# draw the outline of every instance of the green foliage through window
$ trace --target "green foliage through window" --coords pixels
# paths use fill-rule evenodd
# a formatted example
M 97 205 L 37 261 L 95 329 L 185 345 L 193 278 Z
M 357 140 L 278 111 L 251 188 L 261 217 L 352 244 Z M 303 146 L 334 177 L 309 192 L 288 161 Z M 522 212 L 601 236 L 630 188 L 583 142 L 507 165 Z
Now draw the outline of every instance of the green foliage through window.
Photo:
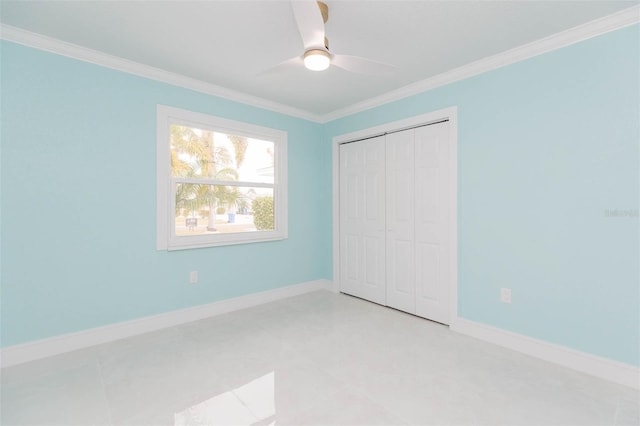
M 253 200 L 252 207 L 254 214 L 254 224 L 257 230 L 274 230 L 274 201 L 273 197 L 267 197 L 259 197 Z

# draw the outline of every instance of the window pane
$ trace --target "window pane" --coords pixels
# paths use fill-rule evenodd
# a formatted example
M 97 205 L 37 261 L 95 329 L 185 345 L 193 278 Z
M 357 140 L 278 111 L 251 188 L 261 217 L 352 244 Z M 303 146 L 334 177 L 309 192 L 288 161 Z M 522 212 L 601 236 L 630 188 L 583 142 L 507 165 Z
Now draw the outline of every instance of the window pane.
M 226 134 L 197 128 L 178 125 L 171 125 L 171 171 L 173 177 L 203 178 L 221 180 L 267 183 L 274 183 L 274 142 Z
M 253 232 L 267 230 L 274 230 L 274 199 L 273 188 L 246 187 L 176 183 L 175 235 L 181 236 L 228 233 Z

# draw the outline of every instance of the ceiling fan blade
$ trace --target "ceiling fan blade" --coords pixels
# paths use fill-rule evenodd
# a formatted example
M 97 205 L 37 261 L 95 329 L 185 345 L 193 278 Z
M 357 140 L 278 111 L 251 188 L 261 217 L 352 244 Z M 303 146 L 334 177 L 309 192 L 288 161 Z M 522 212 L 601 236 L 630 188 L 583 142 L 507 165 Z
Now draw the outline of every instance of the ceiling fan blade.
M 297 56 L 280 63 L 257 74 L 258 77 L 269 76 L 284 72 L 285 72 L 296 67 L 303 66 L 304 64 L 302 57 Z
M 316 0 L 292 0 L 292 7 L 297 25 L 306 51 L 311 48 L 324 48 L 325 32 L 323 18 L 320 9 Z
M 336 54 L 332 56 L 331 64 L 351 72 L 368 75 L 380 75 L 387 74 L 396 70 L 396 67 L 391 65 L 356 56 Z

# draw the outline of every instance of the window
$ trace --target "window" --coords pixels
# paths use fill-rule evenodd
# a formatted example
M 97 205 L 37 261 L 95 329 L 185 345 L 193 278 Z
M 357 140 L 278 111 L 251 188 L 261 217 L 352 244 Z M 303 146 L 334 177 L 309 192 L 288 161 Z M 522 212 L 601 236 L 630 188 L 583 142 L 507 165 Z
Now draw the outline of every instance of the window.
M 287 132 L 159 105 L 157 109 L 157 248 L 162 251 L 285 239 L 287 236 Z

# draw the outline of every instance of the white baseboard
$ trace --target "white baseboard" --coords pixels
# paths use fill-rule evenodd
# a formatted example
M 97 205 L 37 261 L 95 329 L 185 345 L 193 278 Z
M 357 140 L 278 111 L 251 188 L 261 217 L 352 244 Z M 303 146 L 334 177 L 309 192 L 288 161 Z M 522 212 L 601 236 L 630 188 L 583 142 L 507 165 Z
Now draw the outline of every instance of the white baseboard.
M 640 368 L 635 366 L 615 361 L 529 337 L 462 318 L 457 318 L 450 326 L 451 330 L 501 346 L 566 367 L 636 389 L 640 389 Z
M 316 280 L 303 283 L 215 302 L 207 304 L 100 327 L 17 345 L 7 347 L 0 350 L 0 364 L 3 368 L 100 344 L 169 327 L 202 319 L 286 298 L 319 290 L 333 290 L 333 283 L 328 280 Z

